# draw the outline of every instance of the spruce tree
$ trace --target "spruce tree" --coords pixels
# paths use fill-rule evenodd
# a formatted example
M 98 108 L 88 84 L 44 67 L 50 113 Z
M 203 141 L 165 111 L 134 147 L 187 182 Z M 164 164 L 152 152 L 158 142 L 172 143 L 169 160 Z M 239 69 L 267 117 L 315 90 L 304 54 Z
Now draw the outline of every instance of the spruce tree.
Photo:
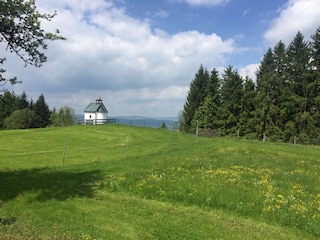
M 244 82 L 244 89 L 243 96 L 241 102 L 241 107 L 242 109 L 240 115 L 240 126 L 239 133 L 241 136 L 245 136 L 249 138 L 251 138 L 255 137 L 256 129 L 257 122 L 255 117 L 256 103 L 256 97 L 255 84 L 253 80 L 248 77 L 247 76 Z
M 221 104 L 222 108 L 220 112 L 219 120 L 223 121 L 223 131 L 225 135 L 231 134 L 235 134 L 240 127 L 240 121 L 239 123 L 241 111 L 241 100 L 243 96 L 243 79 L 236 70 L 234 70 L 232 66 L 228 66 L 225 70 L 222 78 L 221 95 Z
M 287 48 L 281 40 L 271 49 L 270 47 L 263 57 L 256 75 L 256 84 L 247 77 L 244 82 L 239 73 L 230 66 L 225 69 L 223 77 L 219 78 L 215 68 L 209 75 L 206 69 L 201 65 L 199 70 L 191 84 L 184 110 L 179 116 L 182 122 L 181 129 L 190 132 L 194 131 L 196 126 L 208 128 L 219 128 L 222 135 L 236 134 L 239 130 L 241 135 L 251 138 L 255 136 L 262 137 L 264 133 L 273 141 L 293 142 L 294 136 L 298 137 L 298 143 L 320 143 L 318 139 L 320 131 L 320 29 L 319 27 L 309 42 L 304 40 L 304 37 L 299 31 Z
M 219 74 L 217 70 L 214 68 L 211 72 L 209 78 L 209 80 L 207 86 L 207 90 L 206 95 L 210 95 L 213 97 L 214 101 L 217 105 L 220 105 L 220 91 L 221 79 L 219 78 Z
M 29 105 L 29 101 L 28 103 L 26 92 L 25 94 L 24 90 L 20 96 L 18 96 L 17 101 L 17 105 L 16 109 L 19 110 L 21 110 L 27 108 Z
M 311 48 L 312 59 L 311 63 L 312 71 L 312 75 L 313 81 L 311 93 L 312 100 L 310 112 L 315 120 L 315 125 L 317 129 L 318 129 L 317 134 L 319 134 L 320 122 L 320 94 L 319 96 L 320 90 L 320 26 L 316 31 L 314 35 L 311 36 L 311 40 L 312 39 L 310 44 Z
M 206 96 L 207 92 L 207 86 L 209 79 L 209 74 L 206 68 L 205 70 L 202 65 L 201 65 L 193 80 L 190 85 L 190 90 L 189 90 L 186 102 L 184 106 L 184 109 L 182 113 L 182 118 L 180 121 L 180 130 L 184 132 L 194 132 L 195 130 L 192 126 L 192 121 L 194 117 L 195 113 L 197 109 L 203 102 Z
M 310 49 L 307 42 L 304 40 L 304 36 L 299 32 L 298 32 L 288 47 L 287 53 L 288 61 L 288 71 L 289 75 L 288 75 L 291 86 L 291 89 L 294 97 L 293 99 L 297 107 L 301 113 L 309 110 L 309 92 L 308 85 L 311 81 L 310 76 L 310 67 L 309 63 L 310 59 Z
M 50 123 L 50 111 L 48 106 L 45 101 L 43 94 L 41 94 L 36 102 L 34 103 L 33 108 L 37 116 L 37 118 L 33 127 L 47 127 Z
M 315 67 L 314 70 L 319 70 L 320 64 L 320 26 L 316 31 L 311 37 L 312 40 L 310 44 L 311 46 L 312 54 L 312 58 L 313 66 Z
M 17 96 L 12 92 L 6 91 L 1 95 L 0 100 L 0 129 L 4 127 L 4 123 L 5 119 L 11 115 L 16 109 L 17 100 Z
M 278 75 L 278 71 L 281 72 L 281 70 L 277 68 L 277 61 L 281 60 L 276 58 L 276 54 L 269 48 L 267 52 L 264 56 L 259 67 L 257 74 L 257 104 L 256 116 L 259 122 L 257 129 L 258 133 L 262 138 L 263 133 L 273 140 L 279 140 L 284 136 L 280 127 L 280 122 L 279 118 L 281 110 L 280 106 L 281 104 L 282 87 L 281 82 Z M 280 42 L 275 49 L 282 48 L 284 45 Z
M 209 79 L 207 86 L 206 96 L 204 100 L 201 104 L 197 109 L 191 125 L 193 130 L 197 126 L 205 128 L 217 129 L 221 127 L 221 121 L 219 120 L 220 108 L 220 80 L 217 69 L 213 69 L 210 74 Z
M 310 138 L 315 138 L 316 136 L 314 130 L 314 121 L 310 115 L 310 111 L 312 103 L 312 90 L 313 82 L 310 63 L 311 55 L 309 44 L 304 40 L 304 36 L 299 32 L 298 32 L 288 47 L 287 51 L 288 63 L 288 77 L 291 90 L 291 101 L 293 105 L 292 108 L 291 117 L 294 122 L 295 129 L 291 136 L 298 135 L 300 142 L 310 143 Z
M 279 112 L 274 117 L 274 123 L 277 129 L 275 138 L 282 140 L 286 138 L 284 134 L 285 124 L 288 118 L 286 109 L 290 98 L 291 92 L 288 79 L 287 68 L 287 61 L 286 48 L 285 44 L 281 41 L 279 41 L 274 48 L 273 52 L 273 56 L 275 67 L 275 77 L 277 81 L 277 86 L 275 90 L 275 98 L 274 103 Z

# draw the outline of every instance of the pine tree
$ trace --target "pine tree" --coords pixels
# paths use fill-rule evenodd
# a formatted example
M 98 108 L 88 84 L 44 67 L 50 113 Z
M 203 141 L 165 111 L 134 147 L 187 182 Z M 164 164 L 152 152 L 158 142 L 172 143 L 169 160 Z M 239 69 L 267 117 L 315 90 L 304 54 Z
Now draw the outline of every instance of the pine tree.
M 310 49 L 307 42 L 304 40 L 304 36 L 299 32 L 298 32 L 293 40 L 288 47 L 287 51 L 288 61 L 289 80 L 290 82 L 292 91 L 294 95 L 294 100 L 301 113 L 309 110 L 309 104 L 308 100 L 309 94 L 308 84 L 311 82 L 310 77 L 310 67 L 309 62 L 311 57 L 310 54 Z
M 192 123 L 192 129 L 194 129 L 198 126 L 202 128 L 218 129 L 221 128 L 222 124 L 220 119 L 219 118 L 220 111 L 219 107 L 215 102 L 215 100 L 212 95 L 208 95 L 197 109 L 191 123 Z
M 34 127 L 45 127 L 49 125 L 50 123 L 50 111 L 48 106 L 45 101 L 43 94 L 41 94 L 36 102 L 34 103 L 33 108 L 37 116 L 37 119 L 35 123 Z
M 317 134 L 319 134 L 320 122 L 320 94 L 319 96 L 320 88 L 320 27 L 319 27 L 311 38 L 312 39 L 310 44 L 311 48 L 312 59 L 311 63 L 312 67 L 312 73 L 313 83 L 311 89 L 311 94 L 312 100 L 310 112 L 315 120 L 315 125 L 317 129 L 318 129 Z
M 210 74 L 206 92 L 206 96 L 204 100 L 196 110 L 194 117 L 192 121 L 192 129 L 195 129 L 197 126 L 205 128 L 217 129 L 221 127 L 221 122 L 218 117 L 220 113 L 220 94 L 219 90 L 220 86 L 220 79 L 218 75 L 218 71 L 215 69 L 213 69 Z
M 221 94 L 221 102 L 222 108 L 220 112 L 219 120 L 223 121 L 223 131 L 226 135 L 235 133 L 239 130 L 240 126 L 240 121 L 239 123 L 241 111 L 241 100 L 243 96 L 243 80 L 237 71 L 232 68 L 234 67 L 230 66 L 225 69 L 224 74 L 222 79 Z
M 320 69 L 320 26 L 316 31 L 311 37 L 312 40 L 310 44 L 311 46 L 312 54 L 312 58 L 313 66 L 315 67 L 314 70 L 320 70 L 319 67 Z
M 306 143 L 310 142 L 310 138 L 315 138 L 314 126 L 314 122 L 310 114 L 310 111 L 312 103 L 312 90 L 313 82 L 310 63 L 311 55 L 309 44 L 304 40 L 304 36 L 299 32 L 298 32 L 293 40 L 288 47 L 287 51 L 288 63 L 288 74 L 291 91 L 291 99 L 294 108 L 292 112 L 292 118 L 295 124 L 295 130 L 292 134 L 299 136 L 300 142 L 304 142 Z
M 259 120 L 258 129 L 258 133 L 261 137 L 264 133 L 273 140 L 280 140 L 284 137 L 280 126 L 280 122 L 279 118 L 281 110 L 280 106 L 281 104 L 282 87 L 281 82 L 279 78 L 279 74 L 281 74 L 281 70 L 276 66 L 278 66 L 276 61 L 280 62 L 280 52 L 278 56 L 278 54 L 284 46 L 281 42 L 275 47 L 277 55 L 269 48 L 267 52 L 264 56 L 261 62 L 259 69 L 257 73 L 257 101 L 258 105 L 257 108 L 256 115 Z
M 253 80 L 248 77 L 247 76 L 244 82 L 244 89 L 243 96 L 241 101 L 241 105 L 242 109 L 240 115 L 240 127 L 239 134 L 251 138 L 255 137 L 256 129 L 257 122 L 255 117 L 256 103 L 256 95 L 255 84 Z
M 213 69 L 210 74 L 209 79 L 207 86 L 207 88 L 206 95 L 210 95 L 213 97 L 214 101 L 217 105 L 220 105 L 220 91 L 221 79 L 219 78 L 219 74 L 217 70 L 215 69 Z
M 17 98 L 17 105 L 16 109 L 19 110 L 21 110 L 28 107 L 29 106 L 29 102 L 28 102 L 26 93 L 23 91 L 21 95 Z
M 1 97 L 0 98 L 0 129 L 4 127 L 4 123 L 5 119 L 11 115 L 16 109 L 17 98 L 14 92 L 5 91 Z
M 285 124 L 288 118 L 286 110 L 289 102 L 290 105 L 290 98 L 291 92 L 288 79 L 287 68 L 287 61 L 286 48 L 285 44 L 281 41 L 279 41 L 274 48 L 273 53 L 274 62 L 275 66 L 275 77 L 277 81 L 277 86 L 275 90 L 275 99 L 274 103 L 278 110 L 278 114 L 274 115 L 274 123 L 277 129 L 276 136 L 274 138 L 284 141 L 286 138 L 284 134 Z
M 206 96 L 207 92 L 208 91 L 207 86 L 209 79 L 209 74 L 206 68 L 205 70 L 202 65 L 201 65 L 198 71 L 190 85 L 190 88 L 185 105 L 184 104 L 184 109 L 182 113 L 182 118 L 180 121 L 180 130 L 184 132 L 194 132 L 195 130 L 192 126 L 192 121 L 194 117 L 195 113 L 197 109 L 203 102 Z
M 299 143 L 320 143 L 318 139 L 320 131 L 320 29 L 319 27 L 309 42 L 304 40 L 304 37 L 299 31 L 287 48 L 283 42 L 279 41 L 273 49 L 269 48 L 263 57 L 258 70 L 256 84 L 247 77 L 244 82 L 239 73 L 230 66 L 225 69 L 223 77 L 219 78 L 218 73 L 214 68 L 210 75 L 202 65 L 191 84 L 184 110 L 179 116 L 181 130 L 192 132 L 198 126 L 206 128 L 219 128 L 222 135 L 234 134 L 240 130 L 241 135 L 247 137 L 261 137 L 264 133 L 273 141 L 281 141 L 292 142 L 294 137 L 298 137 Z

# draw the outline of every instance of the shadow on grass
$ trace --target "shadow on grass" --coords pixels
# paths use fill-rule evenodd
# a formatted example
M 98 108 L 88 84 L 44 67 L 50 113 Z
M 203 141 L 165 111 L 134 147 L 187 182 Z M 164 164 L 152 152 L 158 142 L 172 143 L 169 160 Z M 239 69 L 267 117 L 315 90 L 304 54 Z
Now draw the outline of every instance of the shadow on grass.
M 54 199 L 61 201 L 74 197 L 84 197 L 91 198 L 94 194 L 94 185 L 101 177 L 100 171 L 61 171 L 54 169 L 45 168 L 43 169 L 20 170 L 1 172 L 0 170 L 0 201 L 7 201 L 16 197 L 23 193 L 32 192 L 36 193 L 35 201 L 44 201 Z

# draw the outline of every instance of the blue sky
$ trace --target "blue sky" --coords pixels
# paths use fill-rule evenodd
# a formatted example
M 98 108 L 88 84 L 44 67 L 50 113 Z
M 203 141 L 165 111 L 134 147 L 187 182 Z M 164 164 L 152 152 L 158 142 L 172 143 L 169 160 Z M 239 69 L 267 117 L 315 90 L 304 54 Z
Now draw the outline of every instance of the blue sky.
M 255 78 L 254 74 L 263 56 L 269 47 L 273 48 L 280 39 L 288 45 L 297 32 L 301 31 L 307 40 L 320 26 L 320 15 L 319 0 L 152 0 L 62 0 L 56 1 L 36 0 L 39 11 L 50 12 L 57 11 L 58 15 L 50 22 L 43 22 L 42 26 L 49 31 L 59 30 L 69 40 L 50 43 L 47 51 L 48 61 L 39 70 L 32 67 L 25 68 L 19 58 L 5 51 L 5 46 L 0 46 L 7 60 L 5 66 L 8 76 L 17 76 L 23 83 L 12 88 L 18 95 L 24 90 L 34 101 L 42 92 L 51 108 L 56 107 L 69 106 L 75 109 L 77 114 L 81 114 L 87 105 L 100 95 L 112 116 L 137 115 L 152 117 L 175 117 L 183 108 L 190 84 L 201 64 L 209 70 L 215 68 L 222 72 L 226 66 L 231 65 L 238 70 L 241 75 Z

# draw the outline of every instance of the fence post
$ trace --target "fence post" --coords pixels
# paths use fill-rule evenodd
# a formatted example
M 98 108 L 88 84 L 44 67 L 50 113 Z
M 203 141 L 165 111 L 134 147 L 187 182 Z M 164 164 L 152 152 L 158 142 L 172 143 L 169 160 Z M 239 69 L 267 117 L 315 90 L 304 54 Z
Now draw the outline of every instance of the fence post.
M 197 120 L 196 131 L 196 135 L 197 137 L 199 132 L 197 131 L 199 131 L 198 128 L 198 122 Z
M 65 137 L 64 149 L 62 159 L 62 169 L 64 166 L 64 162 L 65 158 L 66 148 L 68 136 L 68 134 L 66 134 Z
M 198 125 L 198 121 L 197 119 L 196 132 L 196 142 L 198 142 L 198 138 L 199 130 Z
M 172 139 L 172 135 L 173 127 L 171 124 L 170 131 L 170 138 L 168 147 L 169 151 L 171 149 Z
M 127 159 L 128 157 L 128 153 L 129 143 L 130 135 L 128 132 L 127 142 L 126 155 Z

